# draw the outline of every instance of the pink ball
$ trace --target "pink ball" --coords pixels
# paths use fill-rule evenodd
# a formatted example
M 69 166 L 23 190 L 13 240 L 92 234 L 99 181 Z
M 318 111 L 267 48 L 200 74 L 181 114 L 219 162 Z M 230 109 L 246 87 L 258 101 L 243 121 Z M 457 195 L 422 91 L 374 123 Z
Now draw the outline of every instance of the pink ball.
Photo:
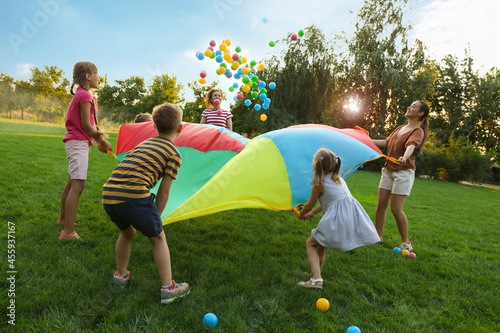
M 415 253 L 409 253 L 408 256 L 408 258 L 412 259 L 416 259 L 416 257 L 417 257 Z
M 232 58 L 234 61 L 238 61 L 239 59 L 239 55 L 236 53 L 235 52 L 232 56 Z
M 238 93 L 240 94 L 236 94 L 238 95 L 236 96 L 238 100 L 242 100 L 243 98 L 243 94 L 242 93 Z
M 211 40 L 209 44 L 211 45 L 209 46 L 215 47 L 216 46 L 216 42 L 213 40 Z
M 295 41 L 298 39 L 298 35 L 294 33 L 293 35 L 292 33 L 291 39 Z
M 201 73 L 200 71 L 200 76 L 201 78 L 205 78 L 207 76 L 207 72 L 206 71 L 202 71 Z
M 215 99 L 213 103 L 215 105 L 220 105 L 220 100 L 219 99 Z
M 214 48 L 210 46 L 206 49 L 211 49 L 209 50 L 214 51 Z
M 222 115 L 222 111 L 220 110 L 218 110 L 217 113 L 218 116 L 221 116 Z

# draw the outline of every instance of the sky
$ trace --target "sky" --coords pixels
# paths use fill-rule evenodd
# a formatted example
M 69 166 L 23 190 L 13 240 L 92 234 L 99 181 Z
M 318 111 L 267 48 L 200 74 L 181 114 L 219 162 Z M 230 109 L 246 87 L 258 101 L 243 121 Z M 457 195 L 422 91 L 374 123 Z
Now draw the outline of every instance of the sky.
M 213 59 L 197 60 L 196 52 L 205 50 L 212 39 L 218 43 L 226 39 L 231 39 L 230 50 L 239 45 L 242 49 L 240 55 L 259 61 L 279 50 L 268 46 L 269 41 L 281 39 L 312 24 L 319 26 L 328 36 L 343 32 L 349 39 L 354 35 L 357 11 L 363 6 L 363 0 L 266 0 L 211 0 L 161 1 L 149 0 L 139 1 L 26 0 L 22 1 L 1 1 L 0 6 L 0 72 L 8 74 L 16 79 L 29 77 L 29 69 L 33 66 L 42 69 L 46 66 L 56 66 L 64 71 L 70 82 L 74 63 L 82 60 L 91 61 L 97 65 L 100 75 L 106 75 L 110 84 L 134 75 L 144 77 L 149 85 L 155 75 L 166 73 L 175 77 L 184 87 L 186 101 L 193 100 L 192 92 L 187 84 L 200 78 L 200 71 L 208 71 L 207 83 L 217 80 L 229 99 L 235 96 L 226 89 L 237 80 L 215 75 L 217 65 Z M 447 54 L 455 54 L 459 60 L 465 58 L 465 50 L 468 46 L 481 74 L 493 67 L 500 67 L 500 4 L 498 0 L 408 0 L 411 7 L 404 19 L 414 27 L 409 37 L 411 42 L 416 38 L 422 40 L 433 58 L 438 60 Z

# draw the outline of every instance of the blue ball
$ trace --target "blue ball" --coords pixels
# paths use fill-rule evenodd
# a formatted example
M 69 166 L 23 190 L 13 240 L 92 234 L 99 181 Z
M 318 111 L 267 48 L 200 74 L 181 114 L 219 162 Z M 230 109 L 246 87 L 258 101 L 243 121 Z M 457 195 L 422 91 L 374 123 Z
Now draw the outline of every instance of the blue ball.
M 223 57 L 219 55 L 218 57 L 217 55 L 215 59 L 217 63 L 222 63 L 223 61 Z
M 220 56 L 218 55 L 222 56 L 222 51 L 218 50 L 217 49 L 215 53 L 217 57 L 218 56 Z
M 362 333 L 360 329 L 356 326 L 350 326 L 346 331 L 346 333 Z
M 259 84 L 259 89 L 265 88 L 266 86 L 266 82 L 264 81 L 260 81 Z
M 206 57 L 205 56 L 202 52 L 198 52 L 197 54 L 197 58 L 200 60 L 202 60 Z
M 257 104 L 254 106 L 254 108 L 257 112 L 258 111 L 261 109 L 261 105 Z
M 225 74 L 227 76 L 231 75 L 232 74 L 230 69 L 228 68 L 227 67 Z
M 212 313 L 207 313 L 203 318 L 203 325 L 210 328 L 214 328 L 216 327 L 218 323 L 218 319 L 216 315 Z
M 396 247 L 392 250 L 397 253 L 401 253 L 403 251 L 398 247 Z
M 251 101 L 248 99 L 247 100 L 246 99 L 244 103 L 246 106 L 250 106 L 251 105 Z
M 267 17 L 263 17 L 262 21 L 264 22 L 262 23 L 266 23 L 264 24 L 268 23 L 268 18 Z
M 264 103 L 269 105 L 271 103 L 271 99 L 270 98 L 266 98 L 264 102 Z
M 265 93 L 261 93 L 259 96 L 259 97 L 262 101 L 266 100 L 267 96 Z
M 276 84 L 274 82 L 270 82 L 272 83 L 269 83 L 269 88 L 271 89 L 275 89 L 276 88 Z
M 232 87 L 235 89 L 237 89 L 239 87 L 238 83 L 233 83 Z
M 242 76 L 238 73 L 235 73 L 234 76 L 235 79 L 240 79 L 241 77 Z
M 265 102 L 262 106 L 263 109 L 267 110 L 269 108 L 269 104 L 265 104 Z

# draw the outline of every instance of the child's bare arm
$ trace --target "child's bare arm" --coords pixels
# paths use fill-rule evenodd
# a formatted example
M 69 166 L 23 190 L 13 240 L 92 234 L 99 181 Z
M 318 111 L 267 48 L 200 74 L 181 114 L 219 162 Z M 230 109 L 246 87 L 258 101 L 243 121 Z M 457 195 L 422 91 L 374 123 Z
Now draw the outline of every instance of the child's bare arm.
M 161 215 L 168 201 L 170 191 L 173 179 L 172 176 L 165 174 L 162 180 L 157 193 L 155 202 L 156 204 L 157 209 L 160 215 Z
M 82 128 L 86 133 L 97 141 L 99 145 L 99 150 L 104 153 L 112 149 L 113 151 L 112 146 L 109 142 L 105 140 L 105 134 L 97 129 L 93 126 L 92 126 L 90 121 L 91 115 L 91 102 L 86 102 L 81 104 L 81 116 Z
M 323 191 L 323 187 L 320 185 L 313 185 L 311 191 L 311 195 L 308 201 L 304 206 L 301 211 L 299 217 L 299 219 L 303 219 L 307 213 L 309 213 L 314 207 Z
M 376 146 L 381 147 L 386 147 L 387 145 L 386 140 L 378 140 L 372 139 L 372 141 Z

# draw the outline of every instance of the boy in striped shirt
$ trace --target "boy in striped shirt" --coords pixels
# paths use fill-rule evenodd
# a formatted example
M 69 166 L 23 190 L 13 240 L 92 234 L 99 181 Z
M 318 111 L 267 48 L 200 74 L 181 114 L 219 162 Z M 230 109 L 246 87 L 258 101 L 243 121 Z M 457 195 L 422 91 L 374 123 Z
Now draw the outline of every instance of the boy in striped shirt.
M 115 285 L 124 286 L 130 281 L 130 273 L 127 268 L 131 250 L 131 245 L 137 229 L 148 238 L 153 246 L 154 261 L 159 273 L 162 284 L 161 295 L 161 303 L 169 303 L 178 297 L 182 297 L 189 293 L 189 285 L 185 283 L 175 283 L 172 279 L 170 256 L 161 218 L 161 214 L 167 203 L 172 182 L 176 177 L 182 161 L 181 156 L 173 142 L 182 129 L 182 110 L 176 105 L 167 103 L 155 107 L 152 114 L 154 125 L 159 135 L 143 142 L 127 154 L 124 160 L 116 167 L 108 181 L 104 184 L 102 202 L 107 213 L 120 230 L 120 234 L 116 244 L 116 255 L 117 269 L 113 278 Z M 162 178 L 156 197 L 150 191 Z

